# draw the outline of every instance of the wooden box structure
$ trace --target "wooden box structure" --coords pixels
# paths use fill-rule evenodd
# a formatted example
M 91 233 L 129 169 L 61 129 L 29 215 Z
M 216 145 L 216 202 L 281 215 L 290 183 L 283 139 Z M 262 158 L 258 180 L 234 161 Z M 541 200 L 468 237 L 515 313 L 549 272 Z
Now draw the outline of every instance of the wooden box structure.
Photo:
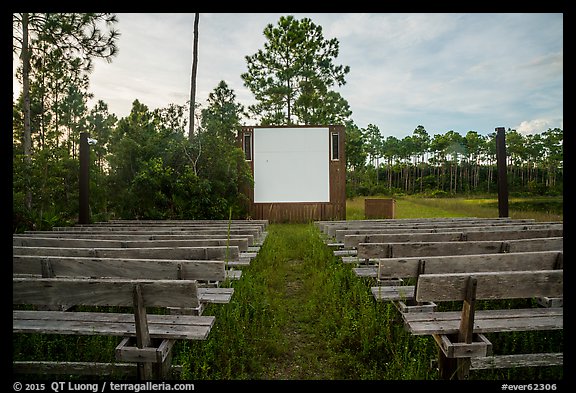
M 395 205 L 396 201 L 393 199 L 382 199 L 378 198 L 370 199 L 366 198 L 365 201 L 365 219 L 395 219 Z
M 238 138 L 244 152 L 245 160 L 250 164 L 255 186 L 244 191 L 249 201 L 248 211 L 251 219 L 268 220 L 272 222 L 306 222 L 322 220 L 346 220 L 346 190 L 345 128 L 341 125 L 323 126 L 263 126 L 243 127 Z

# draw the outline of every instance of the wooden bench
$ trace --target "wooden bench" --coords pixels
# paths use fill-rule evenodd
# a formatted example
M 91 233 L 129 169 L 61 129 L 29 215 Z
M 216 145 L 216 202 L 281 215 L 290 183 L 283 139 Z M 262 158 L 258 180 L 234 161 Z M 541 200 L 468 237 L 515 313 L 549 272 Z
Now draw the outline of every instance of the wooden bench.
M 535 219 L 512 219 L 507 217 L 503 218 L 489 218 L 467 217 L 453 217 L 451 218 L 427 218 L 383 219 L 338 220 L 332 221 L 316 221 L 315 224 L 320 230 L 330 236 L 334 236 L 334 231 L 342 229 L 381 228 L 394 228 L 424 226 L 428 227 L 450 225 L 450 226 L 486 224 L 507 224 L 512 222 L 521 223 L 534 223 Z
M 198 234 L 227 235 L 240 235 L 251 234 L 259 237 L 262 233 L 262 229 L 258 227 L 248 228 L 238 227 L 229 229 L 225 227 L 212 227 L 200 226 L 196 227 L 190 226 L 147 226 L 126 225 L 122 226 L 83 226 L 61 227 L 54 227 L 52 231 L 75 232 L 137 232 L 141 233 L 148 232 L 157 232 L 184 233 Z
M 348 249 L 357 247 L 359 243 L 387 243 L 410 242 L 436 242 L 459 241 L 494 241 L 557 237 L 563 237 L 563 228 L 551 229 L 514 230 L 501 230 L 497 229 L 480 231 L 462 231 L 455 228 L 450 228 L 450 231 L 429 233 L 405 233 L 383 234 L 347 235 L 344 238 L 343 247 Z
M 221 246 L 237 246 L 240 252 L 248 250 L 248 239 L 201 239 L 169 240 L 133 240 L 96 239 L 68 238 L 56 238 L 52 237 L 28 236 L 13 235 L 13 246 L 40 247 L 58 247 L 81 248 L 148 248 L 183 247 L 198 247 Z
M 200 227 L 198 228 L 186 226 L 181 227 L 165 226 L 155 226 L 157 227 L 143 226 L 139 227 L 135 226 L 108 226 L 94 227 L 74 226 L 72 227 L 55 227 L 50 231 L 34 231 L 38 234 L 45 233 L 80 234 L 107 235 L 148 235 L 152 236 L 159 235 L 190 235 L 196 237 L 203 236 L 209 238 L 217 238 L 248 237 L 254 238 L 252 246 L 261 246 L 268 234 L 257 227 L 251 228 L 233 228 L 229 230 L 226 228 L 220 228 Z
M 95 232 L 87 231 L 76 232 L 60 231 L 38 231 L 33 234 L 28 232 L 21 235 L 26 236 L 43 236 L 59 238 L 77 238 L 121 240 L 184 240 L 188 239 L 197 240 L 211 240 L 238 239 L 247 239 L 248 243 L 248 247 L 247 252 L 258 252 L 262 245 L 266 237 L 266 233 L 257 238 L 252 234 L 236 234 L 236 235 L 196 233 L 182 232 L 177 232 L 169 231 L 146 231 L 142 232 L 130 231 L 99 231 Z
M 434 310 L 436 305 L 432 303 L 422 303 L 418 304 L 415 300 L 415 290 L 420 274 L 467 273 L 494 271 L 543 270 L 563 269 L 563 251 L 542 251 L 540 252 L 528 252 L 468 255 L 455 255 L 381 259 L 377 268 L 377 280 L 381 285 L 371 287 L 371 292 L 376 301 L 392 301 L 401 312 L 413 312 Z M 553 306 L 560 308 L 563 304 L 563 298 L 540 297 L 537 301 L 543 306 L 549 307 Z M 415 285 L 403 285 L 405 279 Z
M 530 363 L 530 359 L 540 358 L 539 354 L 517 354 L 505 360 L 513 362 L 498 363 L 492 355 L 493 346 L 486 337 L 486 333 L 559 330 L 563 329 L 563 311 L 561 307 L 509 309 L 476 309 L 477 300 L 530 299 L 538 297 L 563 297 L 563 269 L 551 270 L 509 271 L 461 273 L 421 274 L 418 279 L 415 297 L 416 302 L 462 302 L 462 311 L 433 311 L 402 314 L 406 328 L 414 335 L 432 335 L 439 348 L 438 363 L 441 379 L 468 379 L 473 358 L 485 359 L 494 365 L 505 363 L 507 367 L 520 366 L 542 365 L 541 361 Z M 561 353 L 543 355 L 555 365 L 563 358 Z
M 344 240 L 347 235 L 393 234 L 399 234 L 434 233 L 452 231 L 473 232 L 488 231 L 493 231 L 495 230 L 502 231 L 508 230 L 515 231 L 545 229 L 562 229 L 564 225 L 560 222 L 517 223 L 511 222 L 495 225 L 484 225 L 480 224 L 472 225 L 444 226 L 440 227 L 432 225 L 416 227 L 403 226 L 389 227 L 370 227 L 347 229 L 336 229 L 334 237 L 335 241 L 343 244 Z
M 173 227 L 200 227 L 223 228 L 253 228 L 255 227 L 264 230 L 268 227 L 269 222 L 266 220 L 186 220 L 182 219 L 178 220 L 159 220 L 147 219 L 141 220 L 119 219 L 112 219 L 107 221 L 96 222 L 88 224 L 77 224 L 76 227 L 112 226 L 123 226 L 156 227 L 160 226 Z
M 79 248 L 57 247 L 35 247 L 13 246 L 12 249 L 14 255 L 66 256 L 102 258 L 145 259 L 164 259 L 187 260 L 216 260 L 225 261 L 228 267 L 239 266 L 247 266 L 256 253 L 240 253 L 238 246 L 186 247 L 120 248 Z
M 421 256 L 422 257 L 445 255 L 463 255 L 537 251 L 563 251 L 563 237 L 549 237 L 545 238 L 524 239 L 501 241 L 469 241 L 447 242 L 415 242 L 393 243 L 359 243 L 357 251 L 357 261 L 348 260 L 348 262 L 362 263 L 360 262 L 368 263 L 372 262 L 377 263 L 379 259 L 384 258 Z
M 323 230 L 329 237 L 335 237 L 337 230 L 360 230 L 367 229 L 371 230 L 376 228 L 383 229 L 435 229 L 459 227 L 488 226 L 492 226 L 509 225 L 510 223 L 521 224 L 527 224 L 532 223 L 536 220 L 530 219 L 523 220 L 516 219 L 516 220 L 505 218 L 462 218 L 460 219 L 421 219 L 413 221 L 407 220 L 384 220 L 373 222 L 366 220 L 358 220 L 339 223 L 329 223 L 324 226 Z
M 201 315 L 207 305 L 213 303 L 229 303 L 234 292 L 234 287 L 221 287 L 220 283 L 228 279 L 238 280 L 241 276 L 241 271 L 233 271 L 226 269 L 224 261 L 188 260 L 122 259 L 106 258 L 97 258 L 46 256 L 13 255 L 13 275 L 19 276 L 54 277 L 103 278 L 110 277 L 132 279 L 176 280 L 180 279 L 197 281 L 200 305 L 196 308 L 190 309 L 170 309 L 174 312 L 193 315 Z
M 16 235 L 21 238 L 39 237 L 46 238 L 71 239 L 89 239 L 128 240 L 215 240 L 240 239 L 246 239 L 249 247 L 255 246 L 254 235 L 224 235 L 218 236 L 206 234 L 167 234 L 163 233 L 157 234 L 153 232 L 144 233 L 106 232 L 84 232 L 46 231 L 29 231 L 22 233 Z
M 194 308 L 199 306 L 197 282 L 193 280 L 149 280 L 13 277 L 13 305 L 37 306 L 69 304 L 92 307 L 97 307 L 95 311 L 48 311 L 13 309 L 13 334 L 98 335 L 119 337 L 120 341 L 116 348 L 116 363 L 23 361 L 13 362 L 13 371 L 19 373 L 42 372 L 60 374 L 101 375 L 106 372 L 115 375 L 135 375 L 140 379 L 168 379 L 175 368 L 172 364 L 172 348 L 176 340 L 206 340 L 214 324 L 215 316 L 203 316 L 159 314 L 147 311 L 171 307 Z M 132 307 L 133 312 L 102 312 L 101 307 Z

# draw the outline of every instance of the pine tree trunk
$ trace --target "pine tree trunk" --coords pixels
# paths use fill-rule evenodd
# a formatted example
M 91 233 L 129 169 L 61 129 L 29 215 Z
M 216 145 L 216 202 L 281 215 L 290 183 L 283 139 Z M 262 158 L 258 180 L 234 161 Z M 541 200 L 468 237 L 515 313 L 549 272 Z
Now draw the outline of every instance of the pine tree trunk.
M 191 82 L 190 105 L 189 130 L 189 140 L 192 141 L 194 128 L 195 106 L 196 84 L 197 67 L 198 59 L 198 33 L 199 13 L 195 13 L 194 30 L 193 57 L 192 69 Z
M 30 83 L 29 79 L 30 67 L 30 53 L 28 27 L 29 17 L 28 13 L 22 13 L 22 26 L 23 32 L 21 57 L 23 68 L 22 76 L 23 88 L 23 100 L 24 122 L 23 138 L 24 158 L 26 165 L 31 165 L 31 118 L 30 95 Z M 26 206 L 30 211 L 32 204 L 32 194 L 29 184 L 26 191 Z

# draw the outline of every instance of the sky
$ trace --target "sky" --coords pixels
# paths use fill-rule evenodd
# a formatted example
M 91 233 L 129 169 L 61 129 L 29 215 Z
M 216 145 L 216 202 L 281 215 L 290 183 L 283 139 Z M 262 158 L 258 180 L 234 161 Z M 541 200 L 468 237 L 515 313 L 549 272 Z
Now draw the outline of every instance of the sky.
M 325 39 L 337 38 L 340 53 L 333 64 L 351 67 L 344 86 L 333 88 L 349 103 L 354 123 L 361 128 L 376 124 L 384 137 L 393 136 L 400 138 L 410 135 L 420 124 L 431 135 L 455 131 L 463 135 L 472 130 L 486 136 L 500 126 L 526 134 L 541 133 L 550 128 L 563 128 L 563 13 L 208 13 L 201 13 L 199 21 L 196 101 L 206 108 L 208 96 L 223 79 L 234 92 L 238 102 L 246 107 L 256 102 L 252 93 L 244 86 L 240 75 L 247 71 L 246 56 L 251 56 L 264 47 L 266 41 L 263 32 L 267 24 L 277 25 L 280 16 L 292 15 L 297 19 L 308 18 L 321 27 Z M 90 78 L 90 90 L 95 96 L 89 103 L 89 109 L 100 99 L 108 104 L 109 110 L 120 118 L 129 114 L 133 101 L 137 99 L 151 110 L 172 104 L 185 105 L 190 98 L 194 13 L 119 13 L 116 28 L 121 34 L 117 43 L 119 51 L 110 64 L 98 58 Z M 253 119 L 247 119 L 245 125 L 258 125 Z

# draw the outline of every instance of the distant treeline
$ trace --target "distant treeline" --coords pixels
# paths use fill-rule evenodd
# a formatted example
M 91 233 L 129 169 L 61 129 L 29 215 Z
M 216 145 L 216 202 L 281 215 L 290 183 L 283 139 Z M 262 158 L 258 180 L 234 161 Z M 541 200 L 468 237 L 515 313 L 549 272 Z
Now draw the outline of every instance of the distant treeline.
M 391 195 L 400 193 L 439 196 L 463 193 L 497 193 L 497 167 L 495 133 L 484 136 L 470 130 L 465 136 L 453 131 L 430 136 L 423 126 L 418 126 L 412 134 L 401 139 L 393 136 L 384 137 L 376 126 L 370 124 L 364 130 L 349 124 L 347 128 L 346 147 L 348 176 L 347 181 L 347 196 L 386 194 Z M 563 189 L 563 130 L 556 128 L 537 134 L 524 135 L 509 128 L 505 134 L 506 143 L 508 182 L 510 192 L 537 195 L 560 195 Z

